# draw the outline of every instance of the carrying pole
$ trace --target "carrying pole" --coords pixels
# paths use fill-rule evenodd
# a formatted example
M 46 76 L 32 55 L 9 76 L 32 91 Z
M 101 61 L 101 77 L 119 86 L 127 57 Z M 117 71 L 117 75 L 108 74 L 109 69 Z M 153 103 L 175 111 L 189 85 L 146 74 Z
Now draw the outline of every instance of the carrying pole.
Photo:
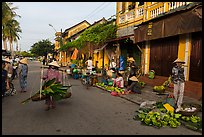
M 41 70 L 41 74 L 40 87 L 40 100 L 41 98 L 42 87 L 43 77 L 43 69 L 44 71 L 43 67 L 44 68 L 42 64 Z

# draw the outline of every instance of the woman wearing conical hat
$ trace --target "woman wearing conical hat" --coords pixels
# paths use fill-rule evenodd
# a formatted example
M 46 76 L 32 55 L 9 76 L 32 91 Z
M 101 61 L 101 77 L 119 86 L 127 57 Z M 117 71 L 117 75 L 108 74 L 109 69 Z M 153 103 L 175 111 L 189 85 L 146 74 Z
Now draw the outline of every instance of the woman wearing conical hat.
M 184 88 L 185 77 L 184 76 L 184 67 L 183 69 L 182 64 L 186 63 L 182 60 L 178 58 L 173 62 L 175 65 L 172 69 L 172 80 L 174 84 L 174 95 L 175 103 L 177 107 L 176 112 L 180 111 L 181 109 L 181 105 L 183 100 Z
M 133 76 L 129 78 L 132 82 L 131 84 L 125 91 L 126 94 L 131 93 L 129 92 L 141 94 L 141 88 L 142 88 L 140 84 L 139 85 L 139 81 L 136 76 Z
M 49 65 L 49 69 L 48 67 L 47 71 L 43 77 L 44 80 L 46 81 L 51 80 L 55 78 L 56 80 L 56 82 L 61 83 L 61 78 L 60 74 L 58 70 L 60 67 L 58 63 L 56 62 L 58 61 L 54 61 L 48 64 Z M 52 96 L 48 96 L 50 97 L 47 97 L 46 102 L 45 100 L 46 108 L 45 110 L 49 110 L 50 108 L 54 109 L 56 107 L 55 105 L 55 101 L 53 97 Z
M 21 90 L 20 92 L 26 92 L 27 82 L 28 68 L 28 63 L 27 58 L 24 58 L 20 60 L 19 63 L 20 63 L 19 68 L 19 78 Z

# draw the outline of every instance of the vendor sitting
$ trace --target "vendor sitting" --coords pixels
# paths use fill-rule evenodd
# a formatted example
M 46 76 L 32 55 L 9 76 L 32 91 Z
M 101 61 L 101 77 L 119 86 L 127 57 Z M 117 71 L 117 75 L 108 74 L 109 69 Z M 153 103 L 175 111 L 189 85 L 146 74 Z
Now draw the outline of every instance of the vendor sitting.
M 116 75 L 116 79 L 114 79 L 113 86 L 115 86 L 119 88 L 124 88 L 124 80 L 121 73 L 117 72 Z
M 127 94 L 131 92 L 141 94 L 141 88 L 142 88 L 140 84 L 139 85 L 139 80 L 135 77 L 137 76 L 132 76 L 130 79 L 132 82 L 130 86 L 125 90 L 126 95 Z

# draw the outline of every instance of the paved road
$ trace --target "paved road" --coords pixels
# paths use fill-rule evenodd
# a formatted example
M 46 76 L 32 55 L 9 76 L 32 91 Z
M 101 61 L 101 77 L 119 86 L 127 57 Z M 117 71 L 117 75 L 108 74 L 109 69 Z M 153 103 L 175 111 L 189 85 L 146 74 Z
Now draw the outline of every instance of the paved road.
M 110 93 L 101 90 L 94 87 L 92 87 L 87 91 L 81 84 L 79 80 L 70 79 L 69 82 L 73 85 L 72 90 L 72 97 L 68 99 L 59 101 L 56 105 L 56 109 L 45 111 L 45 105 L 43 101 L 34 102 L 30 102 L 24 105 L 20 104 L 21 101 L 27 98 L 32 94 L 39 90 L 40 84 L 40 62 L 30 62 L 29 65 L 28 88 L 28 92 L 24 93 L 18 93 L 14 96 L 10 96 L 3 99 L 2 104 L 2 134 L 5 135 L 11 134 L 12 135 L 166 135 L 170 134 L 181 135 L 199 135 L 202 133 L 195 132 L 187 129 L 181 126 L 175 129 L 169 127 L 158 129 L 151 127 L 141 125 L 139 121 L 132 120 L 134 115 L 139 106 L 133 103 L 119 97 L 115 97 L 110 95 Z M 17 91 L 19 91 L 19 85 L 18 79 L 14 80 Z

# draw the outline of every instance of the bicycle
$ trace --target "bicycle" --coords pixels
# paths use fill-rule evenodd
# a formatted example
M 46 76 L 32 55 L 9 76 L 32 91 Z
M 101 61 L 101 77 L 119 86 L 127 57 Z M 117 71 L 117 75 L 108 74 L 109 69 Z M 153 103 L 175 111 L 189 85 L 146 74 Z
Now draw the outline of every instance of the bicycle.
M 9 89 L 5 92 L 5 96 L 14 96 L 12 95 L 16 94 L 16 90 L 11 80 L 9 82 Z
M 90 73 L 91 72 L 86 72 L 86 75 L 83 75 L 81 79 L 81 81 L 82 85 L 86 86 L 86 90 L 87 89 L 91 86 L 92 86 L 92 77 Z

